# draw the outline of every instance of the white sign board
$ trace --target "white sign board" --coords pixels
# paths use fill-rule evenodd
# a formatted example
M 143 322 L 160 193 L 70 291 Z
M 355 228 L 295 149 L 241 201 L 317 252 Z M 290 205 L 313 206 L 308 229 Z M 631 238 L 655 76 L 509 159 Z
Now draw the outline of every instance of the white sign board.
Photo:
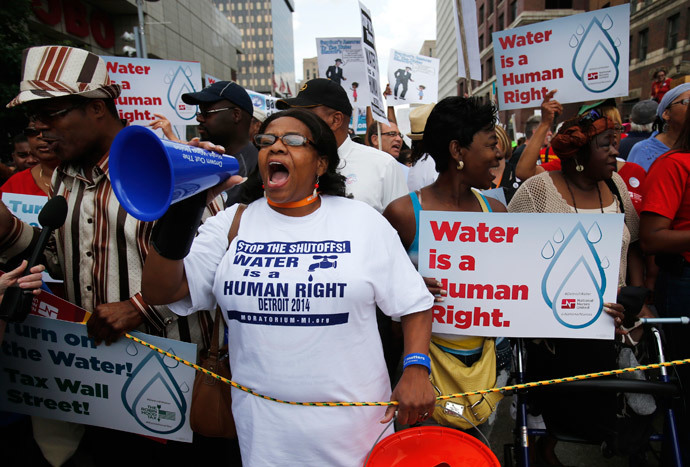
M 387 125 L 388 123 L 385 103 L 381 97 L 378 58 L 375 46 L 375 36 L 373 26 L 372 17 L 369 10 L 360 2 L 359 3 L 361 20 L 362 24 L 362 47 L 364 55 L 367 72 L 367 82 L 369 97 L 369 101 L 367 105 L 371 106 L 372 115 L 375 120 Z
M 615 214 L 524 214 L 421 211 L 420 227 L 419 270 L 422 276 L 436 278 L 447 292 L 445 300 L 433 306 L 433 332 L 450 334 L 482 336 L 580 338 L 611 339 L 615 336 L 613 319 L 602 310 L 603 303 L 616 301 L 624 216 Z
M 123 337 L 111 346 L 96 346 L 87 335 L 86 325 L 29 315 L 23 323 L 8 323 L 0 352 L 0 410 L 109 428 L 179 441 L 192 442 L 192 433 L 188 423 L 195 370 Z M 189 361 L 196 360 L 196 345 L 133 332 L 146 341 Z
M 270 96 L 269 96 L 252 91 L 246 90 L 251 100 L 254 107 L 265 112 L 268 116 L 275 112 L 279 111 L 276 107 L 276 101 L 280 99 Z
M 387 99 L 388 106 L 392 106 L 404 104 L 426 104 L 438 102 L 438 85 L 439 59 L 421 55 L 411 54 L 391 49 L 388 67 L 388 79 L 393 92 Z
M 35 227 L 41 227 L 38 221 L 38 215 L 49 198 L 45 196 L 30 195 L 2 192 L 2 200 L 13 215 L 19 219 Z
M 316 41 L 319 76 L 327 78 L 341 85 L 347 93 L 352 106 L 365 108 L 369 103 L 370 99 L 368 89 L 368 78 L 361 38 L 357 37 L 341 37 L 339 38 L 317 38 Z
M 202 90 L 200 62 L 193 62 L 104 56 L 110 78 L 122 86 L 122 92 L 116 103 L 120 117 L 126 119 L 132 124 L 145 125 L 156 119 L 154 113 L 162 114 L 174 125 L 195 125 L 196 106 L 185 104 L 181 98 L 183 94 Z
M 562 103 L 580 102 L 628 95 L 630 4 L 570 16 L 494 33 L 493 38 L 499 108 L 503 110 L 538 107 L 549 90 L 557 89 L 556 99 Z

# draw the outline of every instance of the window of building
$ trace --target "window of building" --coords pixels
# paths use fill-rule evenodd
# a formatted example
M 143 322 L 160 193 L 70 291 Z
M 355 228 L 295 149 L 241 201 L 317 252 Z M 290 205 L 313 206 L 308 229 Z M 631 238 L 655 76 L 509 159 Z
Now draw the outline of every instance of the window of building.
M 493 25 L 489 25 L 489 29 L 487 39 L 487 45 L 488 45 L 492 44 L 492 40 L 493 28 L 494 30 Z
M 484 5 L 481 5 L 479 9 L 478 20 L 478 24 L 482 24 L 484 20 Z
M 243 7 L 244 6 L 240 3 L 238 4 L 237 5 L 237 9 L 238 11 L 242 11 Z
M 261 74 L 265 73 L 265 68 L 264 66 L 260 66 L 259 71 Z
M 503 30 L 505 28 L 504 19 L 504 15 L 505 14 L 501 13 L 498 18 L 498 28 L 499 30 Z
M 517 0 L 515 0 L 510 3 L 509 9 L 510 7 L 510 13 L 509 20 L 511 23 L 515 21 L 517 17 Z
M 221 3 L 217 5 L 219 6 L 218 7 L 219 11 L 223 12 L 224 10 L 225 5 Z
M 486 5 L 487 3 L 487 15 L 491 15 L 493 13 L 494 9 L 494 0 L 487 0 Z
M 256 4 L 256 9 L 259 10 L 262 8 L 261 3 L 262 2 L 257 1 Z
M 261 78 L 260 82 L 261 84 L 261 86 L 266 86 L 266 80 L 265 78 Z
M 493 69 L 493 58 L 489 57 L 486 62 L 486 80 L 488 81 L 493 75 L 494 74 Z
M 573 9 L 573 4 L 572 0 L 545 0 L 545 9 Z
M 263 35 L 263 28 L 258 28 L 258 35 Z
M 480 34 L 478 38 L 478 45 L 480 50 L 482 50 L 484 47 L 484 38 L 483 34 Z
M 241 16 L 240 15 L 237 19 L 238 23 L 241 24 L 243 23 L 243 17 Z
M 261 53 L 259 55 L 259 60 L 264 60 L 264 55 L 265 54 Z
M 263 48 L 264 45 L 262 44 L 264 44 L 263 41 L 259 41 L 259 48 Z
M 676 48 L 678 40 L 679 32 L 680 15 L 676 14 L 669 18 L 667 22 L 667 33 L 666 50 L 673 50 Z
M 639 32 L 638 43 L 638 58 L 640 61 L 645 60 L 647 56 L 648 42 L 648 29 L 645 29 Z
M 306 80 L 309 80 L 310 78 L 310 71 L 308 68 L 306 71 Z

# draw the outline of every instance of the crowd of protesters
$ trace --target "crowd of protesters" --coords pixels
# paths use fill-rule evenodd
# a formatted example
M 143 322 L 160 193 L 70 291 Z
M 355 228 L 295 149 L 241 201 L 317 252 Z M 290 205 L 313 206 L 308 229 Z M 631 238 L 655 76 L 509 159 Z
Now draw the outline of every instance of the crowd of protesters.
M 82 49 L 48 45 L 25 50 L 20 92 L 7 106 L 25 111 L 27 128 L 13 139 L 12 169 L 0 165 L 1 193 L 67 198 L 67 222 L 55 234 L 41 261 L 50 273 L 64 280 L 63 298 L 92 313 L 86 328 L 96 342 L 110 344 L 133 330 L 198 344 L 200 350 L 210 348 L 214 309 L 249 310 L 256 302 L 225 292 L 225 278 L 242 276 L 236 256 L 239 242 L 348 242 L 336 265 L 323 264 L 313 276 L 339 283 L 341 294 L 312 301 L 312 305 L 331 325 L 296 327 L 263 326 L 224 312 L 233 375 L 243 384 L 267 390 L 279 398 L 306 401 L 397 400 L 397 428 L 418 424 L 450 426 L 485 437 L 494 423 L 499 398 L 481 398 L 479 430 L 456 423 L 434 404 L 434 389 L 428 378 L 433 366 L 447 366 L 450 373 L 479 385 L 500 386 L 508 379 L 512 357 L 510 339 L 440 334 L 431 331 L 431 307 L 448 293 L 437 279 L 417 274 L 420 210 L 467 212 L 622 213 L 625 218 L 618 285 L 648 288 L 645 304 L 631 326 L 623 327 L 624 307 L 614 302 L 603 305 L 616 329 L 616 341 L 545 339 L 529 342 L 530 377 L 539 379 L 612 369 L 622 348 L 634 349 L 644 338 L 638 316 L 683 316 L 690 288 L 690 221 L 690 83 L 673 87 L 663 74 L 654 85 L 654 100 L 639 102 L 632 110 L 628 128 L 613 99 L 587 104 L 559 125 L 556 117 L 563 112 L 555 89 L 545 95 L 540 116 L 529 120 L 524 144 L 518 145 L 498 121 L 495 105 L 470 97 L 452 97 L 410 111 L 410 133 L 403 136 L 391 111 L 388 125 L 370 122 L 363 145 L 352 139 L 349 129 L 353 108 L 343 87 L 329 79 L 309 80 L 296 97 L 277 101 L 278 112 L 268 117 L 254 108 L 247 92 L 235 82 L 221 81 L 181 98 L 196 107 L 199 136 L 187 143 L 237 157 L 240 172 L 214 188 L 173 205 L 158 222 L 133 220 L 114 196 L 108 169 L 110 143 L 129 122 L 120 120 L 115 105 L 121 87 L 110 80 L 104 60 Z M 134 434 L 72 423 L 2 414 L 2 442 L 24 447 L 23 456 L 7 457 L 9 465 L 103 465 L 124 465 L 136 451 L 139 462 L 196 463 L 216 459 L 218 451 L 232 465 L 361 465 L 380 434 L 393 432 L 394 408 L 312 408 L 280 406 L 233 389 L 233 411 L 238 433 L 237 440 L 208 438 L 195 434 L 193 443 L 161 442 Z M 620 413 L 616 396 L 571 400 L 569 410 L 554 396 L 531 401 L 531 413 L 550 429 L 566 427 L 590 435 L 599 430 L 605 439 Z M 19 280 L 40 230 L 18 219 L 0 202 L 0 260 L 6 273 L 0 280 L 0 294 L 8 286 L 37 289 L 41 265 Z M 688 358 L 688 332 L 678 328 L 668 332 L 668 358 Z M 562 465 L 554 452 L 555 439 L 545 435 L 537 445 L 543 465 Z M 163 114 L 150 125 L 179 142 Z M 289 286 L 305 280 L 298 270 L 284 270 L 280 280 Z M 690 370 L 680 369 L 684 402 L 690 402 Z M 680 415 L 681 444 L 689 446 L 687 417 Z M 587 417 L 594 411 L 607 422 L 594 426 Z

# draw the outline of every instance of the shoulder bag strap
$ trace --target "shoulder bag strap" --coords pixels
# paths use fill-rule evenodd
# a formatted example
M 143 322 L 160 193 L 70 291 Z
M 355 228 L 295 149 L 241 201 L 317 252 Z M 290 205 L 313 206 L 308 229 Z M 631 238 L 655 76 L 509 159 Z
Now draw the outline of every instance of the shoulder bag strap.
M 217 305 L 210 350 L 210 354 L 218 354 L 219 340 L 221 324 L 223 321 L 221 308 Z M 239 204 L 228 234 L 228 248 L 237 235 L 239 228 L 241 217 L 248 205 L 243 204 Z

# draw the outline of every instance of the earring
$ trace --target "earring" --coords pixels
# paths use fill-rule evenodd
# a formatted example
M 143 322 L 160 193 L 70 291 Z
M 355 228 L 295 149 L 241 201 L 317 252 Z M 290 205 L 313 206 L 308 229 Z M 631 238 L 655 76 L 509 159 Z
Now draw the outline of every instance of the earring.
M 580 164 L 577 160 L 576 158 L 575 160 L 576 164 L 575 169 L 577 172 L 582 172 L 584 170 L 584 166 Z
M 464 166 L 464 161 L 460 160 L 459 160 L 457 164 L 457 170 L 459 171 L 463 170 Z
M 319 181 L 319 177 L 317 174 L 316 181 L 314 187 L 313 195 L 311 196 L 315 197 L 318 196 Z

